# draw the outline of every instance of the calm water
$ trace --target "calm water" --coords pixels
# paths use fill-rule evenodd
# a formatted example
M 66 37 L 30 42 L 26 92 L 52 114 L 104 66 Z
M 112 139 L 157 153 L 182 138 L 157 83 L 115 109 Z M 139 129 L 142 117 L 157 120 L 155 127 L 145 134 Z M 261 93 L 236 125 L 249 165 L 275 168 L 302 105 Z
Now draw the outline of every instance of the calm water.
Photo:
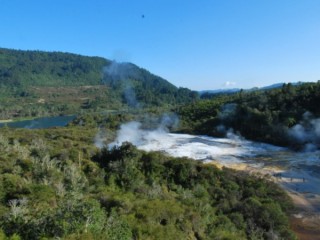
M 31 120 L 27 120 L 19 121 L 4 123 L 0 123 L 0 127 L 2 127 L 6 125 L 9 127 L 18 128 L 37 129 L 49 128 L 54 127 L 61 127 L 65 126 L 76 117 L 72 115 L 73 116 L 66 116 L 46 117 L 38 118 Z

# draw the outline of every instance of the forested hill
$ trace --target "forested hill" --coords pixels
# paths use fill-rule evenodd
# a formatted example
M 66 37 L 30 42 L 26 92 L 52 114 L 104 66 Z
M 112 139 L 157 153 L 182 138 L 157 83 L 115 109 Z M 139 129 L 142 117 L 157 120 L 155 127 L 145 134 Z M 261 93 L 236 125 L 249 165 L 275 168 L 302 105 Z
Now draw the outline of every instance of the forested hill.
M 0 48 L 0 79 L 1 85 L 12 86 L 60 86 L 71 85 L 75 86 L 84 85 L 96 85 L 101 84 L 101 75 L 103 67 L 111 63 L 110 61 L 99 57 L 88 57 L 74 54 L 58 52 L 29 51 L 13 50 Z
M 237 133 L 249 139 L 286 146 L 292 146 L 302 148 L 320 148 L 320 137 L 319 133 L 320 125 L 320 80 L 316 83 L 306 83 L 297 85 L 289 84 L 284 84 L 281 88 L 262 91 L 257 91 L 247 92 L 241 91 L 237 93 L 215 96 L 211 99 L 207 99 L 182 107 L 177 110 L 181 117 L 182 129 L 187 132 L 217 136 L 221 136 L 231 132 Z
M 191 102 L 198 97 L 197 93 L 185 88 L 178 88 L 164 79 L 151 73 L 150 72 L 131 63 L 119 63 L 100 57 L 91 57 L 59 52 L 27 51 L 0 48 L 0 99 L 1 103 L 0 112 L 0 119 L 16 117 L 29 117 L 58 114 L 73 113 L 80 110 L 119 109 L 125 107 L 159 107 Z M 21 102 L 26 103 L 22 108 Z

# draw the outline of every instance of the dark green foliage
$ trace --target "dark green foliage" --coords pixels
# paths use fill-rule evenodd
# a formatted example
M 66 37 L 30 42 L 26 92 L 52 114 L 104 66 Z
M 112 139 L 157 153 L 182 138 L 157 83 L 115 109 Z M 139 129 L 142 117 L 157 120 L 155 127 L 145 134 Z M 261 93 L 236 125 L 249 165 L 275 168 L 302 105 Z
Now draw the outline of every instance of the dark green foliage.
M 84 57 L 79 55 L 66 53 L 56 52 L 28 51 L 21 51 L 5 49 L 1 48 L 0 51 L 0 83 L 5 86 L 25 87 L 28 86 L 59 86 L 70 85 L 74 86 L 89 85 L 99 85 L 101 80 L 101 72 L 103 67 L 109 63 L 109 61 L 105 59 L 97 57 Z M 29 93 L 25 91 L 21 91 L 20 96 L 25 96 Z
M 127 240 L 131 240 L 132 238 L 132 231 L 130 227 L 123 217 L 119 216 L 120 215 L 116 213 L 115 210 L 112 210 L 110 215 L 107 221 L 107 225 L 106 234 L 107 239 L 112 240 L 116 240 L 120 239 Z
M 263 238 L 268 238 L 268 233 L 284 237 L 293 236 L 288 227 L 288 220 L 284 212 L 291 206 L 288 198 L 276 185 L 260 179 L 226 169 L 222 171 L 210 165 L 205 165 L 189 159 L 176 159 L 153 153 L 139 152 L 132 144 L 127 143 L 109 150 L 103 149 L 101 153 L 94 158 L 99 165 L 106 170 L 106 182 L 114 181 L 117 189 L 125 189 L 144 201 L 132 200 L 129 205 L 123 201 L 104 200 L 105 206 L 112 206 L 133 216 L 128 218 L 129 224 L 140 238 L 145 238 L 150 234 L 154 236 L 160 236 L 159 225 L 171 232 L 171 227 L 178 227 L 184 230 L 183 233 L 176 229 L 175 233 L 178 238 L 188 235 L 178 235 L 191 233 L 206 240 L 208 236 L 213 238 L 223 236 L 227 239 L 243 239 L 259 232 Z M 148 225 L 148 231 L 144 232 L 138 227 L 141 222 Z M 126 174 L 125 178 L 131 181 L 123 181 L 124 171 Z M 161 235 L 161 237 L 174 238 L 168 235 Z M 198 217 L 198 220 L 191 220 Z
M 320 82 L 316 83 L 306 83 L 295 86 L 291 84 L 284 84 L 282 88 L 265 91 L 260 91 L 242 92 L 231 94 L 214 96 L 209 100 L 207 99 L 179 108 L 178 111 L 182 119 L 182 125 L 181 130 L 186 132 L 197 133 L 215 136 L 223 136 L 229 128 L 249 139 L 276 144 L 278 145 L 299 147 L 299 143 L 304 146 L 305 142 L 298 142 L 293 140 L 288 134 L 288 129 L 299 123 L 303 118 L 304 113 L 309 112 L 316 118 L 320 117 L 320 113 L 318 105 L 320 101 Z
M 69 239 L 260 239 L 270 239 L 270 236 L 276 236 L 286 239 L 296 239 L 289 229 L 286 213 L 291 206 L 288 198 L 278 186 L 265 180 L 226 169 L 220 170 L 211 165 L 200 163 L 186 158 L 178 159 L 166 156 L 158 152 L 146 153 L 127 143 L 120 147 L 98 150 L 92 144 L 97 131 L 92 131 L 93 127 L 75 125 L 63 128 L 37 130 L 13 129 L 1 129 L 0 140 L 1 163 L 0 168 L 0 221 L 3 238 L 11 239 L 52 239 L 56 238 Z

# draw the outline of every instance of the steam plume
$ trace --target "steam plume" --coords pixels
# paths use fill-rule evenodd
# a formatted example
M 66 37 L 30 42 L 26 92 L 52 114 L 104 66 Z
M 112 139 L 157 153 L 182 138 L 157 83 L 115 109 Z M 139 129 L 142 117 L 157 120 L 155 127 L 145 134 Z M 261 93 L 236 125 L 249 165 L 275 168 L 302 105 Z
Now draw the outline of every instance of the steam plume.
M 94 143 L 96 147 L 101 148 L 103 148 L 105 146 L 106 136 L 106 132 L 99 128 L 98 132 L 95 137 L 94 139 Z
M 138 74 L 135 72 L 134 67 L 132 64 L 128 63 L 119 63 L 115 61 L 112 61 L 108 66 L 104 67 L 103 72 L 104 76 L 103 77 L 103 83 L 107 84 L 115 88 L 119 88 L 122 89 L 124 98 L 127 104 L 131 107 L 139 107 L 139 103 L 136 99 L 136 95 L 131 82 L 130 80 L 138 78 Z
M 109 144 L 108 147 L 111 148 L 115 146 L 120 145 L 125 142 L 130 142 L 135 145 L 138 146 L 146 145 L 147 143 L 152 142 L 157 139 L 162 139 L 164 135 L 168 133 L 169 129 L 173 129 L 177 127 L 178 123 L 178 117 L 174 114 L 168 115 L 170 114 L 165 114 L 159 119 L 159 123 L 156 128 L 147 130 L 142 128 L 143 124 L 139 122 L 133 121 L 128 123 L 122 124 L 117 134 L 115 141 Z
M 242 137 L 239 132 L 234 132 L 233 128 L 229 128 L 224 125 L 224 124 L 228 124 L 228 122 L 233 120 L 236 116 L 236 112 L 237 104 L 233 103 L 229 103 L 224 105 L 221 107 L 221 110 L 218 116 L 220 120 L 223 124 L 218 125 L 216 128 L 217 131 L 222 134 L 226 137 L 230 139 L 242 139 Z
M 230 119 L 233 119 L 235 117 L 237 105 L 236 103 L 230 103 L 223 105 L 221 108 L 221 110 L 219 114 L 219 118 L 223 121 Z
M 314 116 L 309 112 L 305 112 L 303 115 L 303 120 L 298 124 L 294 126 L 289 130 L 289 134 L 293 139 L 299 143 L 306 144 L 306 150 L 315 150 L 320 144 L 320 118 L 314 118 Z

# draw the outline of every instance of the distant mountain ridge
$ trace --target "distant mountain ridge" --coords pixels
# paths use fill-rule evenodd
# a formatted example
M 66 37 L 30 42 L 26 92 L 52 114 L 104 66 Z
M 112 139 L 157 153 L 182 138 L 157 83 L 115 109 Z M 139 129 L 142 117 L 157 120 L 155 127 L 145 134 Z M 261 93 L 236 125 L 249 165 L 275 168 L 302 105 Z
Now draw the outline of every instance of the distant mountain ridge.
M 198 91 L 200 95 L 207 93 L 209 94 L 213 94 L 228 93 L 233 93 L 238 92 L 242 89 L 236 88 L 233 88 L 229 89 L 223 89 L 207 90 L 202 90 Z
M 242 91 L 240 90 L 247 91 L 265 90 L 268 90 L 280 88 L 285 84 L 287 84 L 284 82 L 280 82 L 282 83 L 277 83 L 270 85 L 262 87 L 256 87 L 248 89 L 235 88 L 227 89 L 206 90 L 204 90 L 198 91 L 200 95 L 207 94 L 230 94 L 238 92 Z M 302 84 L 302 82 L 296 82 L 292 83 L 289 83 L 295 86 L 298 85 Z

